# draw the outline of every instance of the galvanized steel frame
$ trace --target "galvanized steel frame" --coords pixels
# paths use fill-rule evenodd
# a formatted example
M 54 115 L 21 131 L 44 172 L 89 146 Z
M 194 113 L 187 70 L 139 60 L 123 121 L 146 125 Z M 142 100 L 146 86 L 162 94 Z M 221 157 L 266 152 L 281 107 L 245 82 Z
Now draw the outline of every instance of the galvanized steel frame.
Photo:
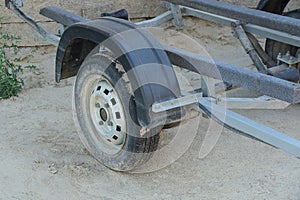
M 206 12 L 217 15 L 225 17 L 232 19 L 238 20 L 245 24 L 251 24 L 263 27 L 282 32 L 286 33 L 300 37 L 300 25 L 299 20 L 279 15 L 261 11 L 252 9 L 245 7 L 222 2 L 214 0 L 166 0 L 166 1 L 176 5 L 180 5 Z
M 198 17 L 202 17 L 216 22 L 220 22 L 225 25 L 237 24 L 238 21 L 242 22 L 246 31 L 262 35 L 266 35 L 270 34 L 280 41 L 284 42 L 286 40 L 296 42 L 297 46 L 300 46 L 300 34 L 296 30 L 300 30 L 300 25 L 298 21 L 292 20 L 288 19 L 284 17 L 243 8 L 214 1 L 194 0 L 181 1 L 179 0 L 166 0 L 174 4 L 171 10 L 152 20 L 136 24 L 139 26 L 157 25 L 173 17 L 176 17 L 176 24 L 180 27 L 180 11 L 184 10 L 188 14 Z M 292 103 L 300 103 L 300 85 L 263 74 L 220 62 L 203 58 L 198 55 L 168 46 L 163 46 L 173 64 L 178 66 L 200 74 L 232 83 L 249 89 L 255 91 Z M 199 107 L 205 114 L 210 113 L 210 116 L 215 120 L 237 129 L 260 140 L 280 148 L 300 158 L 300 141 L 287 136 L 230 111 L 224 109 L 206 98 L 196 97 L 192 95 L 184 100 L 187 104 L 198 103 Z M 32 20 L 17 8 L 14 4 L 10 4 L 10 8 L 14 11 L 26 21 L 41 34 L 44 39 L 49 41 L 49 37 L 53 43 L 53 35 L 46 32 L 42 29 Z M 43 11 L 56 15 L 56 19 L 64 21 L 69 18 L 67 21 L 78 22 L 82 20 L 86 20 L 67 12 L 54 8 Z M 164 109 L 168 109 L 168 102 L 162 102 L 163 106 L 155 105 Z M 192 7 L 193 9 L 182 7 L 181 8 L 175 5 L 182 5 Z M 195 9 L 204 9 L 210 13 L 199 11 Z M 246 24 L 244 23 L 252 23 L 255 25 Z M 235 20 L 226 17 L 236 18 Z M 195 99 L 190 102 L 190 98 Z M 55 40 L 54 44 L 57 45 Z
M 287 81 L 271 76 L 267 75 L 243 68 L 226 63 L 205 58 L 193 53 L 176 48 L 165 45 L 164 44 L 164 48 L 173 64 L 178 66 L 200 74 L 206 76 L 216 79 L 231 83 L 231 84 L 243 87 L 253 91 L 291 103 L 300 103 L 300 84 L 298 84 Z
M 280 31 L 266 27 L 254 24 L 248 23 L 240 19 L 235 19 L 231 17 L 227 17 L 220 15 L 211 13 L 205 10 L 206 11 L 199 10 L 184 6 L 180 6 L 182 14 L 184 15 L 196 17 L 202 19 L 220 24 L 226 26 L 232 26 L 236 24 L 242 24 L 245 31 L 262 37 L 267 38 L 288 44 L 300 47 L 300 36 L 291 34 L 289 30 Z M 163 14 L 156 17 L 152 19 L 137 23 L 137 25 L 142 27 L 153 26 L 158 26 L 167 21 L 172 17 L 177 17 L 173 15 L 171 10 Z M 278 15 L 268 13 L 268 17 L 276 17 L 276 19 L 271 18 L 267 18 L 268 20 L 273 21 L 277 20 Z M 294 21 L 298 20 L 282 16 L 278 16 L 281 18 L 287 19 Z M 266 13 L 264 12 L 255 10 L 255 12 L 262 13 Z M 252 11 L 252 9 L 246 9 Z M 297 28 L 292 25 L 292 27 Z M 182 27 L 182 24 L 179 26 Z M 181 5 L 183 4 L 178 4 Z M 299 24 L 299 19 L 298 22 Z

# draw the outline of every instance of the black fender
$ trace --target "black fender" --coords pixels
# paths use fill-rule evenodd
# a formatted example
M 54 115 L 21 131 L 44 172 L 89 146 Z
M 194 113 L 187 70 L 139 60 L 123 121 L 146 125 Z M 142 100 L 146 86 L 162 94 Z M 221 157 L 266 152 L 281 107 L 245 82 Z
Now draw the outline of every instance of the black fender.
M 61 38 L 57 52 L 56 63 L 56 81 L 58 82 L 62 79 L 68 78 L 76 75 L 82 63 L 94 48 L 101 44 L 110 49 L 116 56 L 118 61 L 123 65 L 124 69 L 127 74 L 134 92 L 137 113 L 139 124 L 145 127 L 149 127 L 154 123 L 150 116 L 150 108 L 153 103 L 169 100 L 181 96 L 178 82 L 172 66 L 166 53 L 161 46 L 152 35 L 143 29 L 139 29 L 132 23 L 125 20 L 108 17 L 104 17 L 96 20 L 76 24 L 72 25 L 66 29 Z

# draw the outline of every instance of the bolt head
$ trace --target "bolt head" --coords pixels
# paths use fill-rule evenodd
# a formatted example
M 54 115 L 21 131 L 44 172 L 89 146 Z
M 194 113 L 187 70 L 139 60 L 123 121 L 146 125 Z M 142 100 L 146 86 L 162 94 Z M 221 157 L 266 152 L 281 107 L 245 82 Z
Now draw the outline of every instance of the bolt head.
M 110 122 L 108 122 L 108 126 L 113 126 L 113 124 L 110 120 Z
M 95 106 L 96 108 L 100 108 L 102 106 L 98 103 L 96 103 Z

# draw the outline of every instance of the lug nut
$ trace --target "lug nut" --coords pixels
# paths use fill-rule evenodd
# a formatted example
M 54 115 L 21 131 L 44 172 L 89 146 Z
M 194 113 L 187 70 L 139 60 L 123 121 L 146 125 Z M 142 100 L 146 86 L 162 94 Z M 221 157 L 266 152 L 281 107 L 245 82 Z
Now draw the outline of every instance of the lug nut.
M 278 59 L 282 58 L 282 53 L 279 53 L 278 55 Z
M 113 123 L 112 122 L 108 122 L 108 126 L 113 126 Z

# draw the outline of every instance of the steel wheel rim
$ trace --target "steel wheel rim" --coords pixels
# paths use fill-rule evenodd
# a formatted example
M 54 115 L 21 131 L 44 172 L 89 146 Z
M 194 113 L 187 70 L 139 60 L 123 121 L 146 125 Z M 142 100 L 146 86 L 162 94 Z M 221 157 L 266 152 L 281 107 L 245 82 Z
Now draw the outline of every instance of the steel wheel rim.
M 83 92 L 86 93 L 82 95 L 83 99 L 82 103 L 86 111 L 86 119 L 89 124 L 93 127 L 89 130 L 92 141 L 95 145 L 100 151 L 109 155 L 113 155 L 119 153 L 122 149 L 124 145 L 126 137 L 126 121 L 124 108 L 121 100 L 118 93 L 109 80 L 102 76 L 97 75 L 93 75 L 86 79 L 87 90 L 86 88 Z

